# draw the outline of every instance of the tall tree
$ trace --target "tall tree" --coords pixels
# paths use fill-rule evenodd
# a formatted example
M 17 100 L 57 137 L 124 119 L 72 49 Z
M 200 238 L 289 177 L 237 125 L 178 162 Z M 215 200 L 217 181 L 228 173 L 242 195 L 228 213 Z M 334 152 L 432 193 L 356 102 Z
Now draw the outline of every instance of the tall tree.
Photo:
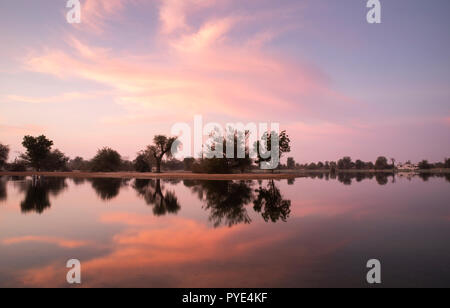
M 26 148 L 26 152 L 22 157 L 29 163 L 31 167 L 35 168 L 38 171 L 40 171 L 46 159 L 50 153 L 53 145 L 53 141 L 49 140 L 43 135 L 37 137 L 29 136 L 25 136 L 23 140 L 22 145 Z
M 163 135 L 158 135 L 154 137 L 153 141 L 154 145 L 148 146 L 147 151 L 153 156 L 156 161 L 156 163 L 157 173 L 161 173 L 161 162 L 164 156 L 171 157 L 172 155 L 172 151 L 171 153 L 172 146 L 176 140 L 176 138 L 169 138 Z
M 0 169 L 2 169 L 5 165 L 8 159 L 10 149 L 9 148 L 7 145 L 0 144 Z
M 263 145 L 268 152 L 272 152 L 272 136 L 276 136 L 276 133 L 272 131 L 273 132 L 266 132 L 259 141 L 256 142 L 256 149 L 258 158 L 256 162 L 258 164 L 272 160 L 271 156 L 266 158 L 262 157 L 262 153 L 260 151 L 260 145 Z M 285 130 L 278 135 L 279 156 L 278 159 L 279 162 L 284 153 L 288 153 L 291 151 L 290 144 L 290 139 Z M 274 171 L 272 168 L 272 172 Z

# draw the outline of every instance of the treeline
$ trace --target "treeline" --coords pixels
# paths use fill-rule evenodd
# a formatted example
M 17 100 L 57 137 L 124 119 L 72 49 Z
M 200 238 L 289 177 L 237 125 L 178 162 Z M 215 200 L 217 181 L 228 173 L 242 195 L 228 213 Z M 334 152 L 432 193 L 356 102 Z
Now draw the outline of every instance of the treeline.
M 322 170 L 331 172 L 341 170 L 393 170 L 399 168 L 395 165 L 396 160 L 392 158 L 388 160 L 385 156 L 379 156 L 375 162 L 365 162 L 361 160 L 352 161 L 351 157 L 346 156 L 336 162 L 334 161 L 329 161 L 305 164 L 299 164 L 295 162 L 294 158 L 288 157 L 286 165 L 281 165 L 279 169 L 287 169 L 294 170 L 292 169 L 305 170 Z M 450 158 L 446 158 L 443 162 L 429 163 L 426 159 L 417 164 L 418 169 L 424 170 L 435 169 L 443 169 L 450 168 Z M 404 164 L 412 165 L 410 161 L 409 161 Z
M 255 164 L 270 160 L 259 153 L 259 147 L 262 142 L 267 151 L 271 152 L 271 143 L 272 133 L 267 133 L 254 145 L 258 147 L 257 159 L 251 159 L 248 147 L 249 133 L 245 132 L 244 136 L 237 134 L 225 137 L 215 142 L 223 142 L 223 158 L 207 158 L 213 157 L 212 153 L 217 153 L 217 149 L 206 146 L 204 157 L 200 159 L 186 158 L 182 161 L 172 158 L 172 148 L 177 148 L 176 138 L 158 135 L 153 138 L 153 143 L 138 153 L 136 159 L 132 161 L 125 159 L 116 151 L 108 147 L 99 149 L 95 157 L 89 160 L 79 157 L 71 159 L 58 149 L 53 149 L 54 142 L 43 135 L 37 137 L 29 136 L 24 136 L 22 144 L 25 149 L 25 153 L 20 154 L 13 163 L 7 163 L 9 151 L 8 146 L 0 145 L 0 169 L 18 172 L 32 169 L 38 171 L 74 171 L 107 172 L 133 171 L 142 172 L 154 172 L 159 173 L 162 169 L 171 171 L 180 170 L 202 173 L 231 173 L 237 171 L 244 172 L 251 169 L 256 168 Z M 278 136 L 279 143 L 278 160 L 285 153 L 290 151 L 290 139 L 284 130 Z M 226 149 L 230 141 L 234 143 L 234 152 L 230 155 Z M 243 157 L 237 153 L 239 147 L 245 149 Z
M 224 158 L 212 158 L 218 151 L 212 146 L 206 146 L 202 159 L 186 158 L 182 161 L 172 158 L 172 147 L 176 145 L 176 139 L 160 135 L 153 137 L 153 143 L 138 153 L 136 158 L 132 161 L 124 158 L 116 151 L 108 147 L 99 149 L 95 157 L 89 160 L 79 157 L 71 159 L 58 149 L 53 149 L 54 142 L 43 135 L 37 137 L 29 136 L 24 136 L 22 144 L 25 149 L 25 153 L 21 154 L 11 163 L 7 163 L 10 150 L 8 146 L 0 144 L 0 170 L 16 171 L 17 172 L 30 170 L 43 171 L 69 171 L 110 172 L 131 171 L 142 172 L 181 171 L 190 171 L 196 173 L 224 173 L 245 172 L 257 168 L 262 163 L 271 159 L 259 154 L 260 145 L 263 145 L 270 153 L 272 133 L 266 133 L 254 146 L 257 150 L 256 159 L 250 158 L 249 147 L 249 132 L 242 134 L 237 133 L 215 140 L 215 144 L 222 143 L 221 153 Z M 353 161 L 348 155 L 337 161 L 329 161 L 305 164 L 299 164 L 291 157 L 287 157 L 287 164 L 281 164 L 275 169 L 304 170 L 321 170 L 333 173 L 342 170 L 396 170 L 395 158 L 388 159 L 382 155 L 374 162 L 367 162 L 360 160 Z M 290 152 L 290 140 L 285 130 L 278 134 L 279 150 L 279 161 L 285 153 Z M 441 162 L 431 164 L 426 160 L 421 161 L 417 166 L 421 170 L 450 168 L 450 157 Z M 227 146 L 234 143 L 234 151 L 227 151 Z M 246 149 L 243 154 L 238 155 L 238 148 Z

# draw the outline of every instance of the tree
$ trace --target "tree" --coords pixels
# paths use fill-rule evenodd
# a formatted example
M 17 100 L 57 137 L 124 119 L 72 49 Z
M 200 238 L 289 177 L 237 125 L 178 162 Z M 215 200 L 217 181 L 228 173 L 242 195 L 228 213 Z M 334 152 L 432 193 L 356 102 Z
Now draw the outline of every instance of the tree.
M 349 157 L 347 156 L 339 160 L 337 165 L 338 169 L 347 170 L 352 168 L 352 159 Z
M 195 159 L 192 157 L 186 157 L 188 158 L 184 158 L 183 162 L 184 166 L 184 170 L 187 171 L 192 171 L 193 164 L 195 163 Z
M 396 159 L 394 158 L 389 159 L 391 160 L 392 165 L 392 169 L 395 169 L 396 168 L 395 161 L 396 163 Z
M 446 158 L 444 162 L 445 169 L 446 168 L 450 168 L 450 158 Z
M 418 165 L 419 169 L 427 170 L 432 168 L 432 165 L 430 164 L 429 163 L 427 160 L 425 160 L 421 161 Z
M 362 161 L 358 159 L 359 160 L 356 160 L 355 164 L 355 168 L 359 170 L 361 170 L 365 168 L 365 163 Z
M 272 152 L 272 136 L 276 136 L 276 132 L 272 131 L 271 133 L 266 132 L 259 141 L 256 142 L 256 149 L 258 158 L 256 162 L 257 164 L 261 164 L 262 162 L 266 162 L 270 161 L 273 157 L 268 157 L 266 158 L 262 157 L 262 153 L 260 151 L 260 145 L 263 145 L 268 152 Z M 290 144 L 290 139 L 286 132 L 287 131 L 283 131 L 278 135 L 279 145 L 278 143 L 279 149 L 279 153 L 278 162 L 284 153 L 288 153 L 291 151 Z M 272 172 L 274 171 L 272 168 Z
M 172 146 L 176 140 L 176 138 L 169 138 L 163 135 L 158 135 L 154 137 L 153 141 L 154 145 L 148 146 L 147 151 L 153 156 L 156 161 L 156 163 L 157 173 L 161 173 L 161 162 L 164 156 L 171 157 L 172 155 L 172 151 L 171 153 Z
M 151 168 L 152 164 L 151 161 L 151 157 L 148 152 L 149 151 L 142 151 L 140 152 L 139 152 L 136 158 L 133 162 L 135 171 L 140 172 L 151 172 Z
M 69 170 L 68 163 L 69 161 L 69 157 L 65 156 L 66 155 L 59 150 L 57 149 L 55 150 L 50 152 L 42 162 L 42 169 L 46 171 L 67 171 Z
M 8 146 L 6 145 L 0 144 L 0 169 L 1 169 L 5 166 L 8 159 L 9 154 L 10 150 Z
M 73 159 L 69 161 L 68 165 L 70 170 L 77 170 L 81 171 L 90 170 L 90 162 L 85 160 L 81 157 L 78 156 Z
M 375 165 L 375 169 L 378 170 L 384 170 L 389 169 L 390 165 L 389 167 L 388 161 L 386 157 L 381 156 L 377 158 Z
M 287 160 L 287 168 L 290 169 L 295 169 L 295 161 L 293 157 L 288 157 Z
M 96 172 L 116 172 L 120 170 L 122 162 L 120 154 L 116 151 L 110 148 L 106 147 L 97 151 L 96 156 L 92 159 L 91 164 L 91 171 Z
M 26 152 L 22 157 L 29 163 L 31 167 L 35 168 L 35 170 L 40 171 L 45 160 L 50 153 L 53 142 L 45 137 L 44 135 L 38 136 L 40 137 L 25 136 L 23 140 L 22 145 L 26 148 Z

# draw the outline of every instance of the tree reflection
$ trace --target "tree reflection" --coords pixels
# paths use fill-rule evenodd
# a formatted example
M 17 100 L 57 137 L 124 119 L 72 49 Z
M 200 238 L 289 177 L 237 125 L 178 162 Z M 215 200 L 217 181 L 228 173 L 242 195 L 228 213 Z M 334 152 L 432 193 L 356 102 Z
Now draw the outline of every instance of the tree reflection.
M 73 177 L 72 180 L 74 184 L 78 186 L 79 185 L 80 185 L 84 184 L 86 180 L 85 178 Z
M 153 205 L 153 212 L 156 216 L 160 216 L 168 214 L 176 214 L 180 210 L 180 206 L 177 198 L 174 192 L 172 191 L 165 190 L 164 186 L 161 186 L 161 180 L 136 179 L 133 188 L 137 191 L 138 195 L 144 198 L 145 202 L 149 205 Z
M 276 186 L 274 180 L 270 180 L 265 188 L 261 186 L 256 190 L 257 196 L 253 202 L 255 211 L 262 214 L 261 215 L 267 223 L 270 219 L 272 222 L 276 222 L 281 219 L 282 221 L 286 222 L 290 214 L 291 200 L 284 200 L 279 189 Z
M 193 192 L 197 194 L 200 200 L 204 200 L 206 204 L 205 209 L 210 211 L 210 215 L 209 218 L 215 227 L 226 225 L 230 227 L 237 224 L 244 223 L 249 224 L 251 220 L 245 207 L 248 204 L 252 201 L 253 197 L 251 186 L 253 182 L 249 181 L 184 181 L 185 186 L 189 187 Z
M 35 212 L 41 214 L 47 209 L 51 207 L 50 199 L 50 195 L 55 196 L 55 197 L 67 188 L 66 179 L 64 178 L 41 178 L 39 179 L 34 179 L 26 181 L 21 184 L 21 191 L 25 191 L 25 199 L 21 203 L 21 209 L 22 213 Z
M 118 196 L 120 189 L 124 186 L 126 186 L 129 181 L 128 179 L 108 178 L 93 178 L 88 180 L 91 182 L 92 187 L 96 192 L 97 194 L 102 200 L 107 201 L 111 200 Z
M 6 190 L 7 178 L 5 177 L 0 177 L 0 202 L 1 202 L 7 199 L 7 188 Z

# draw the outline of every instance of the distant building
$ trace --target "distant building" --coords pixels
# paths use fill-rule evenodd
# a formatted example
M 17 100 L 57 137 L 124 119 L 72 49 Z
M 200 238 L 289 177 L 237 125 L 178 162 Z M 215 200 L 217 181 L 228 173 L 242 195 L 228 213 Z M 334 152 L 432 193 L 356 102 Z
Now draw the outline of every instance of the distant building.
M 414 171 L 419 169 L 420 168 L 416 165 L 408 162 L 409 163 L 400 164 L 396 167 L 400 170 Z

